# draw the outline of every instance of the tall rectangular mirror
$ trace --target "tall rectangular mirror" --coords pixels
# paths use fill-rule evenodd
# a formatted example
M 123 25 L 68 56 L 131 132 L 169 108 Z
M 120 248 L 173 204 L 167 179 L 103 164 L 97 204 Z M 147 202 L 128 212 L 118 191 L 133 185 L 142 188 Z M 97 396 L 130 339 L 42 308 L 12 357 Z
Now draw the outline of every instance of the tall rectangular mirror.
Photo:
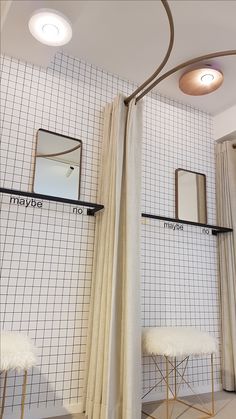
M 204 174 L 182 169 L 178 168 L 175 172 L 175 185 L 176 207 L 176 218 L 189 221 L 197 222 L 205 224 L 207 223 L 207 212 L 206 189 L 206 177 Z
M 77 200 L 80 194 L 81 161 L 82 149 L 82 141 L 49 131 L 40 128 L 37 133 L 37 141 L 34 176 L 33 192 L 53 196 Z

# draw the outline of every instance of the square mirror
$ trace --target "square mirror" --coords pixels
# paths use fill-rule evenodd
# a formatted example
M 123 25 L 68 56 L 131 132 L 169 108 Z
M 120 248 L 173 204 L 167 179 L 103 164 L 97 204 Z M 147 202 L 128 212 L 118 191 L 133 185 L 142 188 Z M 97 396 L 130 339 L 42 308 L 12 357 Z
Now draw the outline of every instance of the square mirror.
M 42 129 L 39 129 L 37 133 L 37 141 L 35 163 L 34 175 L 33 192 L 53 196 L 66 198 L 75 200 L 79 199 L 80 191 L 81 164 L 82 146 L 82 142 L 83 141 Z
M 176 218 L 184 220 L 207 224 L 207 214 L 206 191 L 206 177 L 204 174 L 182 169 L 178 168 L 175 172 L 175 186 L 176 208 Z

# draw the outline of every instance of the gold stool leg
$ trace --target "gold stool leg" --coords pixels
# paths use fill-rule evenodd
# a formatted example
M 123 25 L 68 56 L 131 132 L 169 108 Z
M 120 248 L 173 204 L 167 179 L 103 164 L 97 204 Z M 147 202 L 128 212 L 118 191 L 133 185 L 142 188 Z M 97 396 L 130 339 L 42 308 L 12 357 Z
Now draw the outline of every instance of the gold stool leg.
M 167 355 L 166 358 L 166 419 L 169 419 L 169 361 Z
M 214 396 L 214 355 L 212 352 L 211 357 L 211 373 L 212 389 L 212 411 L 211 413 L 213 417 L 215 415 Z
M 174 392 L 174 398 L 176 401 L 177 397 L 177 361 L 175 356 L 174 363 L 174 384 L 175 382 L 174 387 L 175 385 Z
M 0 419 L 4 419 L 3 418 L 5 403 L 6 393 L 7 377 L 7 371 L 5 371 L 4 383 L 3 394 L 2 401 L 1 410 L 1 414 Z
M 22 391 L 21 408 L 21 419 L 25 418 L 24 417 L 24 412 L 25 402 L 26 392 L 27 376 L 27 370 L 25 370 L 24 375 Z

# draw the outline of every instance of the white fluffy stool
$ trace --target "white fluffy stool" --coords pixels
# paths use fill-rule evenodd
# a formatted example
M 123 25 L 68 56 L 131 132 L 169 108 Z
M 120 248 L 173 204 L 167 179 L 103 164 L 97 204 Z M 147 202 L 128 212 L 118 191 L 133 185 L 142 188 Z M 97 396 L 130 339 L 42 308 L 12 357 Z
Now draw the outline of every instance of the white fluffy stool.
M 24 370 L 24 377 L 22 390 L 21 409 L 21 419 L 23 419 L 24 415 L 24 408 L 26 391 L 27 377 L 27 370 L 36 364 L 36 350 L 29 337 L 26 336 L 19 333 L 9 332 L 1 332 L 0 337 L 1 348 L 0 353 L 1 354 L 0 361 L 0 368 L 1 374 L 4 374 L 4 383 L 2 400 L 1 411 L 0 419 L 2 419 L 4 411 L 6 394 L 7 380 L 8 371 L 13 370 L 18 370 L 16 371 Z
M 142 335 L 142 343 L 143 353 L 152 357 L 153 360 L 157 369 L 161 375 L 161 380 L 150 389 L 142 398 L 146 396 L 164 380 L 166 384 L 166 418 L 169 419 L 169 401 L 177 401 L 206 414 L 210 417 L 214 417 L 214 387 L 213 364 L 213 355 L 216 351 L 217 346 L 215 338 L 214 338 L 207 333 L 191 327 L 153 327 L 151 328 L 143 328 Z M 184 375 L 188 364 L 189 356 L 195 356 L 208 355 L 211 354 L 211 371 L 212 393 L 212 406 L 210 412 L 193 406 L 178 398 L 178 386 L 180 387 L 182 383 L 187 384 L 190 389 L 194 392 L 189 383 L 185 380 Z M 166 365 L 166 372 L 165 376 L 157 364 L 155 357 L 159 355 L 164 356 Z M 170 376 L 173 371 L 174 373 L 174 391 L 170 383 Z M 179 372 L 178 367 L 184 363 L 183 373 Z M 181 377 L 180 383 L 177 383 L 177 376 Z M 177 362 L 177 357 L 181 357 L 183 359 Z M 144 414 L 155 419 L 154 417 L 149 415 L 143 411 Z M 169 398 L 169 393 L 171 393 L 173 397 Z

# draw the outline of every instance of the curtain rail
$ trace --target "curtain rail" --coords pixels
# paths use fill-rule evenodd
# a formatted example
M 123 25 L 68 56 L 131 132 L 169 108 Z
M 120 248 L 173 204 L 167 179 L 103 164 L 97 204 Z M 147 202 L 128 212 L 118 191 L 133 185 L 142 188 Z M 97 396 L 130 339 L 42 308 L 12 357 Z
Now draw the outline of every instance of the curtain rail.
M 228 50 L 220 51 L 200 56 L 186 61 L 174 67 L 156 79 L 158 75 L 164 67 L 168 60 L 172 50 L 174 42 L 174 24 L 173 19 L 170 8 L 168 4 L 167 0 L 161 0 L 167 14 L 168 19 L 170 28 L 170 39 L 168 49 L 164 58 L 162 62 L 154 73 L 143 83 L 129 96 L 124 100 L 125 105 L 128 105 L 130 101 L 134 98 L 136 98 L 136 103 L 140 100 L 146 95 L 157 85 L 162 81 L 171 75 L 180 70 L 192 64 L 199 63 L 204 60 L 208 60 L 214 58 L 236 55 L 236 50 Z M 139 93 L 142 91 L 141 95 Z
M 168 77 L 181 69 L 182 69 L 192 64 L 198 63 L 204 61 L 202 60 L 206 60 L 219 57 L 236 55 L 236 50 L 226 50 L 224 51 L 220 51 L 200 56 L 184 62 L 175 67 L 174 67 L 155 80 L 151 85 L 138 96 L 137 95 L 136 102 L 137 102 L 141 99 L 152 90 L 155 86 Z
M 129 96 L 124 100 L 125 105 L 128 105 L 130 101 L 150 83 L 154 80 L 164 67 L 168 60 L 172 50 L 174 42 L 174 24 L 173 19 L 170 8 L 168 4 L 167 0 L 161 0 L 163 6 L 164 6 L 168 19 L 170 30 L 170 37 L 168 49 L 164 58 L 162 62 L 153 74 L 140 86 Z

